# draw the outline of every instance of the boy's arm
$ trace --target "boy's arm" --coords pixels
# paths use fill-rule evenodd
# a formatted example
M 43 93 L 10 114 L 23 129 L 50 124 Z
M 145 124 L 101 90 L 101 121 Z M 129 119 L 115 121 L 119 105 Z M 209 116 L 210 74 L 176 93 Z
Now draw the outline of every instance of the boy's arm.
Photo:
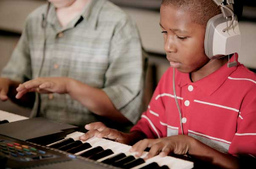
M 210 147 L 191 137 L 189 138 L 191 138 L 190 142 L 189 155 L 196 158 L 197 159 L 208 162 L 214 165 L 215 166 L 223 168 L 230 168 L 234 169 L 239 168 L 239 163 L 238 158 L 235 157 L 229 154 L 225 154 L 218 151 Z

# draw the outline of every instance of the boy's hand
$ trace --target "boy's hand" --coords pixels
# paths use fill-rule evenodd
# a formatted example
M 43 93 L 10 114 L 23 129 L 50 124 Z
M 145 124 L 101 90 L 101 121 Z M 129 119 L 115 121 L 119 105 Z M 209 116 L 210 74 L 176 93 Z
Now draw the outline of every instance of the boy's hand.
M 39 78 L 25 82 L 25 83 L 19 85 L 16 90 L 17 90 L 18 94 L 17 92 L 16 98 L 19 99 L 25 94 L 28 92 L 48 93 L 58 93 L 60 94 L 67 93 L 67 85 L 68 83 L 71 79 L 64 77 L 49 77 L 47 78 Z
M 106 138 L 112 140 L 122 143 L 125 143 L 126 145 L 127 140 L 126 142 L 127 137 L 126 134 L 119 131 L 115 129 L 113 129 L 106 127 L 103 123 L 99 122 L 94 122 L 96 123 L 92 123 L 84 126 L 86 130 L 87 128 L 88 132 L 81 136 L 80 139 L 84 141 L 92 137 Z
M 187 154 L 191 145 L 191 141 L 194 139 L 190 137 L 183 135 L 178 135 L 176 136 L 172 136 L 163 138 L 155 139 L 145 139 L 138 142 L 132 147 L 131 152 L 136 152 L 136 156 L 141 156 L 143 152 L 146 148 L 150 148 L 150 150 L 146 158 L 146 159 L 150 158 L 159 154 L 161 156 L 166 156 L 171 153 L 177 154 L 179 155 L 183 155 Z
M 6 78 L 0 78 L 0 100 L 4 101 L 8 100 L 8 96 L 7 96 L 9 89 L 10 84 L 10 80 Z

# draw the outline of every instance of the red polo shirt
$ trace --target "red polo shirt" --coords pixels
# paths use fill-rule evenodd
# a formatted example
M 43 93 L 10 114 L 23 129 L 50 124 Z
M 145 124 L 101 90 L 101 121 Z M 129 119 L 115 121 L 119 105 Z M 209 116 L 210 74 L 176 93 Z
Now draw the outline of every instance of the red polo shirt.
M 195 82 L 191 82 L 189 74 L 175 71 L 176 95 L 177 93 L 178 101 L 182 114 L 182 122 L 184 134 L 191 136 L 212 147 L 222 152 L 231 154 L 242 153 L 256 155 L 256 75 L 250 71 L 243 65 L 239 63 L 237 67 L 228 68 L 226 64 L 218 70 L 204 78 Z M 162 77 L 155 91 L 148 107 L 147 111 L 143 113 L 141 118 L 135 126 L 131 130 L 139 130 L 146 134 L 148 138 L 157 138 L 181 134 L 180 121 L 179 113 L 175 101 L 173 91 L 173 69 L 169 68 Z

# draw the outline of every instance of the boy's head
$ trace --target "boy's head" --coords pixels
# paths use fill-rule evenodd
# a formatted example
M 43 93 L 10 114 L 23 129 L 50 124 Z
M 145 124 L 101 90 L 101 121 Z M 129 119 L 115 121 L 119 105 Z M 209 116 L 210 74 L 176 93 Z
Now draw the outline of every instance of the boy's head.
M 216 15 L 220 14 L 221 12 L 220 8 L 219 8 L 213 0 L 162 0 L 162 5 L 166 6 L 171 5 L 172 5 L 178 8 L 185 10 L 186 12 L 190 12 L 192 21 L 199 24 L 206 25 L 209 19 Z
M 204 49 L 204 45 L 205 31 L 208 20 L 214 16 L 220 14 L 221 12 L 220 8 L 211 0 L 163 0 L 160 11 L 160 25 L 163 31 L 165 44 L 165 49 L 168 61 L 169 61 L 171 66 L 177 68 L 179 71 L 189 73 L 197 70 L 204 66 L 209 60 L 205 53 Z

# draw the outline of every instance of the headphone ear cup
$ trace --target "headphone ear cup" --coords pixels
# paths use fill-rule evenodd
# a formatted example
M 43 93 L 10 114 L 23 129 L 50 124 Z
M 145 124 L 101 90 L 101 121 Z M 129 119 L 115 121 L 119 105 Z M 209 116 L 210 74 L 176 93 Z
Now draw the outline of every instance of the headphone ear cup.
M 235 20 L 233 21 L 232 26 L 229 30 L 223 31 L 227 28 L 231 21 L 227 21 L 223 16 L 222 13 L 211 18 L 207 23 L 205 34 L 205 38 L 204 43 L 205 54 L 211 59 L 221 57 L 224 55 L 228 55 L 234 53 L 238 53 L 240 49 L 241 43 L 241 36 L 238 24 L 239 23 Z
M 213 42 L 214 44 L 214 38 L 213 40 L 214 36 L 215 30 L 218 24 L 225 22 L 224 18 L 223 18 L 222 14 L 218 14 L 220 15 L 217 15 L 209 19 L 207 23 L 205 34 L 204 45 L 205 53 L 208 57 L 210 60 L 213 56 L 214 46 Z

